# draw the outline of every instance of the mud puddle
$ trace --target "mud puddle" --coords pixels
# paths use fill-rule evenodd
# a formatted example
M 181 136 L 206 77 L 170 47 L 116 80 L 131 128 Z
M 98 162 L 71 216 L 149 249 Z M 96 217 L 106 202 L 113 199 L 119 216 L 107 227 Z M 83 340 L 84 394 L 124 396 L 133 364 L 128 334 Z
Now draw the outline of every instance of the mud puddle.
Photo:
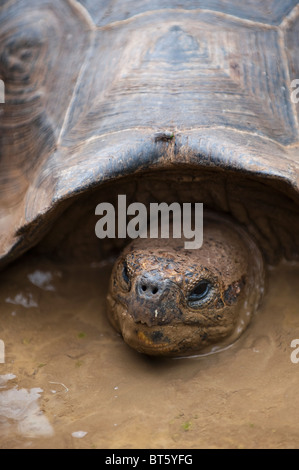
M 0 448 L 280 448 L 299 447 L 299 364 L 291 362 L 291 341 L 299 336 L 299 317 L 298 300 L 299 266 L 283 264 L 270 272 L 267 295 L 259 312 L 246 332 L 232 347 L 218 354 L 193 359 L 150 359 L 131 350 L 109 324 L 105 316 L 105 298 L 111 265 L 74 266 L 58 265 L 46 259 L 37 259 L 27 256 L 0 274 L 0 337 L 5 347 L 5 362 L 0 364 Z

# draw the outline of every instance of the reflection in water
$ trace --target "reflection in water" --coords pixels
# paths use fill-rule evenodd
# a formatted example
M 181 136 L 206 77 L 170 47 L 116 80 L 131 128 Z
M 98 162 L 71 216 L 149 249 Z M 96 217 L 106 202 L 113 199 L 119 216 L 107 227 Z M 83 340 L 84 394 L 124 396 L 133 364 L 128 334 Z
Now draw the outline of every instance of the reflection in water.
M 0 448 L 200 448 L 207 447 L 240 448 L 299 447 L 299 409 L 298 382 L 299 364 L 293 364 L 290 358 L 292 352 L 291 341 L 299 336 L 298 295 L 299 265 L 283 264 L 270 272 L 267 293 L 262 307 L 248 328 L 236 343 L 220 353 L 202 357 L 175 359 L 149 358 L 130 349 L 110 325 L 105 314 L 105 300 L 111 265 L 56 265 L 47 259 L 35 259 L 30 254 L 0 274 L 0 338 L 5 344 L 5 363 L 0 365 Z
M 26 308 L 37 307 L 38 305 L 36 301 L 34 299 L 31 293 L 17 293 L 13 298 L 9 297 L 8 297 L 4 300 L 8 303 L 9 303 L 17 305 L 21 305 Z
M 72 437 L 78 438 L 82 438 L 86 436 L 85 435 L 88 433 L 84 431 L 76 431 L 72 433 Z
M 52 291 L 56 289 L 54 287 L 51 283 L 53 277 L 51 273 L 52 272 L 47 271 L 36 270 L 33 272 L 28 274 L 28 278 L 32 283 L 33 284 L 43 289 Z
M 43 390 L 40 388 L 31 388 L 30 390 L 20 389 L 16 386 L 6 389 L 6 385 L 8 381 L 17 378 L 12 374 L 8 374 L 0 376 L 0 423 L 6 433 L 16 432 L 25 437 L 50 437 L 53 433 L 53 429 L 48 420 L 39 407 L 38 401 Z

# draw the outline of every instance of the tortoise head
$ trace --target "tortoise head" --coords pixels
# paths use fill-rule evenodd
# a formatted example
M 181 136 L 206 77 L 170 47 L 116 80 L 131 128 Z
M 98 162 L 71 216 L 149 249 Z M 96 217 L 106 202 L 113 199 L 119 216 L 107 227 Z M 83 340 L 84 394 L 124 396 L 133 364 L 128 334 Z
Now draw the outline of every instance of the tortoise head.
M 257 246 L 239 225 L 234 225 L 223 217 L 205 220 L 204 229 L 204 242 L 200 249 L 186 250 L 182 239 L 135 239 L 123 252 L 116 262 L 112 272 L 108 297 L 108 315 L 115 328 L 120 331 L 126 342 L 138 351 L 151 355 L 182 356 L 209 352 L 223 347 L 233 342 L 246 327 L 253 313 L 257 308 L 263 292 L 264 273 L 262 257 Z

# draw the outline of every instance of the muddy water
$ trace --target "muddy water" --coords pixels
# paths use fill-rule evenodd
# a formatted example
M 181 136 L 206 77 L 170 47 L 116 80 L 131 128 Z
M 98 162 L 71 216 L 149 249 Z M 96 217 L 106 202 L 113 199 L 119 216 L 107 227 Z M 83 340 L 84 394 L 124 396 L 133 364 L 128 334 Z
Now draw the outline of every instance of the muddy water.
M 109 324 L 105 316 L 105 297 L 111 265 L 70 266 L 53 264 L 50 260 L 27 257 L 0 274 L 0 303 L 1 313 L 0 336 L 5 346 L 5 363 L 0 363 L 0 448 L 204 448 L 277 448 L 299 447 L 299 365 L 291 361 L 291 341 L 299 336 L 299 315 L 298 302 L 299 266 L 284 264 L 269 273 L 268 292 L 261 309 L 246 332 L 232 347 L 217 354 L 193 359 L 150 359 L 131 350 Z

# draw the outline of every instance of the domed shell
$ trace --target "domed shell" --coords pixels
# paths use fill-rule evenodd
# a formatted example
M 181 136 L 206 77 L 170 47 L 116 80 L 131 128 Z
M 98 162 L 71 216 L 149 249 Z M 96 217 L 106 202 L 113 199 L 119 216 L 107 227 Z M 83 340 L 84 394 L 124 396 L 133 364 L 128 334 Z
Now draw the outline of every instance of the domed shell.
M 198 178 L 200 188 L 193 198 L 213 208 L 229 212 L 256 233 L 270 258 L 278 250 L 291 259 L 299 257 L 299 140 L 299 64 L 298 59 L 299 7 L 296 0 L 251 0 L 179 1 L 161 0 L 124 1 L 84 0 L 17 0 L 3 2 L 0 12 L 0 75 L 4 94 L 0 108 L 0 266 L 4 266 L 41 241 L 59 219 L 80 197 L 127 177 L 136 183 L 145 181 L 137 194 L 140 198 L 148 176 L 155 179 L 161 174 L 160 185 L 168 179 L 184 189 L 177 196 L 182 198 L 187 186 Z M 214 190 L 206 187 L 211 179 Z

